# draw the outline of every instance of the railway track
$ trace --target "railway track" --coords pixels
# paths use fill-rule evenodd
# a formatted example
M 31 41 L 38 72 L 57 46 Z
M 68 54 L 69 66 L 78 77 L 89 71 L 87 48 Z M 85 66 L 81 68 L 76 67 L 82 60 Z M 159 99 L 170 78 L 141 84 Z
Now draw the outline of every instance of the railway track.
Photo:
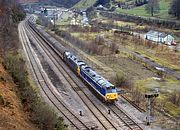
M 36 37 L 37 40 L 38 40 L 39 45 L 48 56 L 54 64 L 63 75 L 69 83 L 73 89 L 81 99 L 84 103 L 89 109 L 91 112 L 97 119 L 100 123 L 102 125 L 103 129 L 110 130 L 117 130 L 118 128 L 118 126 L 112 123 L 113 121 L 108 118 L 107 115 L 103 114 L 99 109 L 97 105 L 95 105 L 84 95 L 82 91 L 79 91 L 80 89 L 76 82 L 73 81 L 74 78 L 70 76 L 68 69 L 69 68 L 64 68 L 65 65 L 64 65 L 63 61 L 59 61 L 59 55 L 58 57 L 55 56 L 55 52 L 53 51 L 56 51 L 48 42 L 42 41 L 40 34 L 39 36 L 40 38 L 37 37 L 35 36 L 37 35 L 31 32 L 30 32 L 32 36 Z M 31 28 L 28 28 L 28 30 L 32 30 L 33 31 Z M 50 52 L 50 48 L 52 49 Z M 60 53 L 56 52 L 57 53 L 59 54 Z M 44 42 L 44 44 L 42 43 Z M 60 62 L 57 62 L 58 61 Z M 85 89 L 85 86 L 84 87 Z
M 91 129 L 91 124 L 87 123 L 87 124 L 84 122 L 68 108 L 65 103 L 58 98 L 57 94 L 53 89 L 51 84 L 47 81 L 47 76 L 46 78 L 44 71 L 43 73 L 42 68 L 39 64 L 29 43 L 27 40 L 27 37 L 25 33 L 25 29 L 23 28 L 24 24 L 24 21 L 21 25 L 21 28 L 22 32 L 20 33 L 22 37 L 23 47 L 26 51 L 26 54 L 30 63 L 31 67 L 33 70 L 35 77 L 36 78 L 38 83 L 40 87 L 43 91 L 44 93 L 58 111 L 70 122 L 73 129 L 84 130 Z
M 145 113 L 143 112 L 147 112 L 146 111 L 134 103 L 129 99 L 125 96 L 123 95 L 120 96 L 125 99 L 127 101 L 140 112 Z
M 142 130 L 142 128 L 136 123 L 118 107 L 118 106 L 115 105 L 108 108 L 111 109 L 116 115 L 125 125 L 126 126 L 130 129 Z M 73 76 L 70 75 L 68 74 L 63 75 L 65 76 L 68 81 L 70 81 L 71 84 L 75 84 L 74 83 L 78 86 L 74 87 L 71 87 L 77 92 L 79 93 L 77 93 L 80 97 L 84 97 L 81 93 L 81 96 L 79 92 L 80 89 L 82 93 L 83 92 L 86 97 L 88 97 L 88 101 L 89 99 L 92 103 L 93 102 L 86 93 L 84 93 L 84 91 L 82 90 L 86 87 L 80 87 L 77 85 L 77 81 L 74 81 L 74 78 L 68 79 Z M 51 48 L 53 51 L 54 49 L 58 56 L 59 54 L 56 49 L 51 46 Z M 65 71 L 66 69 L 62 64 L 61 66 L 64 70 Z M 104 128 L 108 129 L 110 128 L 106 128 L 104 125 Z M 71 81 L 69 80 L 73 80 L 73 82 Z M 44 41 L 46 41 L 45 38 Z M 83 98 L 83 99 L 81 98 L 83 100 L 85 99 Z M 87 101 L 87 100 L 85 101 L 86 103 Z M 114 127 L 115 129 L 117 128 L 115 127 Z M 99 111 L 101 112 L 100 109 Z M 67 71 L 66 73 L 68 73 Z M 97 109 L 99 109 L 98 107 Z M 106 116 L 105 118 L 107 118 Z
M 143 130 L 140 125 L 138 125 L 132 118 L 131 120 L 131 116 L 130 118 L 120 107 L 115 104 L 112 105 L 108 108 L 117 115 L 116 116 L 120 119 L 122 120 L 126 127 L 127 126 L 129 129 L 127 130 Z

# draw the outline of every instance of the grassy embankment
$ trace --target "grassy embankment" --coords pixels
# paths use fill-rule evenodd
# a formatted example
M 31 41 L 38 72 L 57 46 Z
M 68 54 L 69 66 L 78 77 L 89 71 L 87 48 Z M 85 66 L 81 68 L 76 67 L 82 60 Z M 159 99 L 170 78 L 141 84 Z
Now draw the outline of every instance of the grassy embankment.
M 27 68 L 25 59 L 21 44 L 19 40 L 18 31 L 18 23 L 25 18 L 25 14 L 19 6 L 10 0 L 11 1 L 6 1 L 1 4 L 3 4 L 0 8 L 0 25 L 4 25 L 0 30 L 0 55 L 1 59 L 0 68 L 0 87 L 3 89 L 0 89 L 0 115 L 1 113 L 0 120 L 1 120 L 0 124 L 0 128 L 5 129 L 11 129 L 16 130 L 25 129 L 29 129 L 36 130 L 35 126 L 41 129 L 53 129 L 57 126 L 57 130 L 61 130 L 67 128 L 64 126 L 63 119 L 58 117 L 56 113 L 40 98 L 37 87 L 32 82 L 32 78 Z M 10 11 L 12 13 L 7 13 Z M 1 63 L 3 66 L 2 68 Z
M 27 115 L 23 110 L 23 108 L 20 100 L 17 94 L 17 88 L 16 83 L 15 85 L 11 76 L 10 76 L 4 68 L 0 62 L 0 122 L 1 120 L 0 125 L 1 129 L 7 129 L 20 130 L 24 129 L 25 130 L 30 129 L 34 130 L 38 130 L 39 129 L 35 127 L 35 125 L 30 122 Z

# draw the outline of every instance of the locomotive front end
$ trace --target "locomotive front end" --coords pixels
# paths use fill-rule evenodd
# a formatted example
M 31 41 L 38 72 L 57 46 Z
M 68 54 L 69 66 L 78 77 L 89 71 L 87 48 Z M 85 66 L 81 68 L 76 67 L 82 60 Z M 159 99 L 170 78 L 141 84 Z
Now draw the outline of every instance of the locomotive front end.
M 106 101 L 108 102 L 112 102 L 118 100 L 118 93 L 116 92 L 114 93 L 107 93 L 105 97 L 106 97 Z

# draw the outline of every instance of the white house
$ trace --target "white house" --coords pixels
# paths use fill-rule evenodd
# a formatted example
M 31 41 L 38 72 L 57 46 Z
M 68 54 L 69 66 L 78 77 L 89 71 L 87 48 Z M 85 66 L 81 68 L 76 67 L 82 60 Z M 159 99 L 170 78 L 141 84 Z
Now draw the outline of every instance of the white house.
M 174 37 L 168 34 L 163 33 L 165 32 L 160 32 L 154 31 L 150 30 L 152 31 L 147 32 L 144 36 L 145 39 L 150 40 L 156 42 L 163 43 L 169 45 L 175 44 L 174 39 Z

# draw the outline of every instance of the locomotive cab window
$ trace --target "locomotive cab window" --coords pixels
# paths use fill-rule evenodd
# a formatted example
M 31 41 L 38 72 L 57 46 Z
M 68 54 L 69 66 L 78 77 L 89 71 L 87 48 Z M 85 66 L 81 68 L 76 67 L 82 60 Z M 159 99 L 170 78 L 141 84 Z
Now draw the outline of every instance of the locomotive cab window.
M 112 91 L 111 87 L 107 87 L 106 90 L 107 93 L 111 93 L 111 89 Z
M 85 71 L 90 72 L 90 70 L 88 69 Z
M 93 77 L 97 76 L 95 75 L 95 74 L 91 76 Z

